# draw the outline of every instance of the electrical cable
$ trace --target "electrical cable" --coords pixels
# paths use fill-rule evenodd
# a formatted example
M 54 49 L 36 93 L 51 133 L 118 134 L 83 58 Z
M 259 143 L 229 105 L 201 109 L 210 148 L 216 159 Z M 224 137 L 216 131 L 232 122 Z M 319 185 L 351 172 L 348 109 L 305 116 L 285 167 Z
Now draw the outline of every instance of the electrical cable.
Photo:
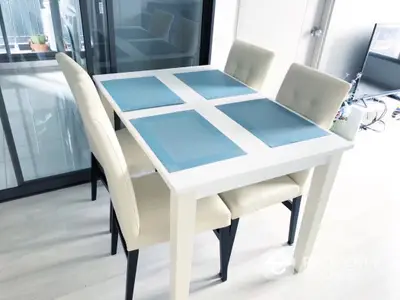
M 381 113 L 378 118 L 378 112 L 376 112 L 376 115 L 372 121 L 366 124 L 362 124 L 360 125 L 360 129 L 365 130 L 369 130 L 367 129 L 377 132 L 383 132 L 386 128 L 386 124 L 383 120 L 383 119 L 386 115 L 388 111 L 388 109 L 387 104 L 382 100 L 374 98 L 374 99 L 369 100 L 372 101 L 380 103 L 384 105 L 384 109 L 382 113 Z M 377 129 L 370 127 L 376 124 L 382 124 L 384 128 L 379 130 Z
M 392 118 L 394 118 L 396 120 L 400 120 L 400 105 L 392 114 Z

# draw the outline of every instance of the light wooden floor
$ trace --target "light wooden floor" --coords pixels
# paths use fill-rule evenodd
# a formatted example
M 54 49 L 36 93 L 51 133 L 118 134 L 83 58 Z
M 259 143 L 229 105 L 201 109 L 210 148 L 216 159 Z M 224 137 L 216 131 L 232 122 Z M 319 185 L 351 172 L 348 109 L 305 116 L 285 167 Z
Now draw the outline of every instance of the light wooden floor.
M 219 268 L 217 240 L 211 232 L 200 235 L 196 239 L 191 290 L 191 299 L 241 299 L 272 300 L 325 299 L 400 300 L 400 216 L 399 176 L 400 121 L 389 125 L 385 133 L 362 132 L 357 142 L 357 147 L 345 156 L 342 165 L 309 267 L 304 273 L 293 275 L 289 267 L 293 248 L 284 245 L 290 213 L 282 206 L 275 206 L 241 221 L 233 254 L 228 282 L 221 284 L 216 277 Z M 123 299 L 126 261 L 121 248 L 118 255 L 113 257 L 109 256 L 110 238 L 108 231 L 108 197 L 103 189 L 97 202 L 89 201 L 89 185 L 76 187 L 19 200 L 0 205 L 0 299 L 15 300 L 112 300 Z M 169 255 L 168 244 L 143 249 L 140 254 L 136 290 L 136 299 L 168 299 L 169 271 Z

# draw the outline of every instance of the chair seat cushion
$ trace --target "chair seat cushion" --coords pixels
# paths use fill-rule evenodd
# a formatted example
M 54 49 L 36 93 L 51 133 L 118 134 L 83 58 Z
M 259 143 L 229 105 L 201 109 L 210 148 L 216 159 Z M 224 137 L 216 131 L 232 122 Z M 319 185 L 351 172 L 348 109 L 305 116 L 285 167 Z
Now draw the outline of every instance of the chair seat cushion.
M 252 213 L 271 205 L 295 198 L 301 194 L 301 188 L 288 176 L 281 177 L 233 190 L 220 194 L 220 196 L 230 210 L 232 215 L 232 219 L 240 218 L 244 215 Z
M 133 178 L 132 181 L 138 206 L 140 225 L 139 235 L 135 244 L 135 248 L 128 250 L 133 250 L 158 243 L 169 241 L 170 225 L 170 191 L 158 173 L 154 173 L 138 178 Z M 219 196 L 215 195 L 197 200 L 196 223 L 196 233 L 225 227 L 230 225 L 231 221 L 231 215 L 229 210 Z
M 131 177 L 139 177 L 151 173 L 155 172 L 155 169 L 151 162 L 146 155 L 142 150 L 130 133 L 126 128 L 116 131 L 117 137 L 125 157 L 126 161 Z

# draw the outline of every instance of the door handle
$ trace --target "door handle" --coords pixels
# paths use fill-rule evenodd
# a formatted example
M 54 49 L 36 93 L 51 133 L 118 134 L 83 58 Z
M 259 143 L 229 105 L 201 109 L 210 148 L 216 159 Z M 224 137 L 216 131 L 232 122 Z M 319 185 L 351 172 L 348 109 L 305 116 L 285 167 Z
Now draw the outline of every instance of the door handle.
M 310 33 L 312 37 L 316 37 L 318 38 L 322 36 L 323 34 L 323 30 L 319 27 L 315 26 L 311 29 Z

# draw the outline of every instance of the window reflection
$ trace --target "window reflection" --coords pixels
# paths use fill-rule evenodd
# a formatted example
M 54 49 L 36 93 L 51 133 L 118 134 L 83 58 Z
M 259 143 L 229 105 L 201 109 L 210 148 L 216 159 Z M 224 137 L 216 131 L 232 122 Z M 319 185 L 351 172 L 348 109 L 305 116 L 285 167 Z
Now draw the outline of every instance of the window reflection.
M 200 34 L 201 27 L 202 1 L 174 1 L 168 2 L 143 0 L 137 2 L 136 7 L 126 1 L 119 1 L 114 8 L 115 32 L 115 51 L 117 71 L 129 71 L 178 67 L 196 65 L 199 63 Z M 127 14 L 126 11 L 136 11 L 136 14 Z
M 378 26 L 376 29 L 371 48 L 371 51 L 380 54 L 394 58 L 400 59 L 400 25 L 394 26 Z

